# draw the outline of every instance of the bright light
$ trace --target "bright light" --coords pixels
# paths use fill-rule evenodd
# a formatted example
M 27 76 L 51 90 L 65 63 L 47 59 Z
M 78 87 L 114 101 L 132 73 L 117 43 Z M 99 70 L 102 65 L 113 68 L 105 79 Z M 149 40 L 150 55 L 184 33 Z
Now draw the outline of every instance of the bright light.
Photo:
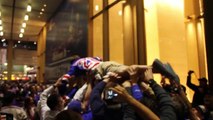
M 20 31 L 22 33 L 24 33 L 24 28 L 21 28 Z
M 25 28 L 26 27 L 26 23 L 24 23 L 26 22 L 22 23 L 22 27 Z
M 3 42 L 7 39 L 3 39 L 1 41 Z
M 9 63 L 4 63 L 5 66 L 9 65 L 7 64 Z
M 95 7 L 96 12 L 97 11 L 99 10 L 99 6 L 97 4 Z
M 18 41 L 19 44 L 21 41 Z
M 150 0 L 144 0 L 144 7 L 146 12 L 150 11 L 153 7 L 154 5 L 154 1 Z
M 4 75 L 5 74 L 9 73 L 7 71 L 3 71 Z
M 184 1 L 182 0 L 158 0 L 158 2 L 157 0 L 158 4 L 164 5 L 164 7 L 168 6 L 166 7 L 171 7 L 176 9 L 183 10 L 184 4 L 183 5 Z
M 37 44 L 35 41 L 34 44 Z
M 29 20 L 29 16 L 27 15 L 25 15 L 24 20 L 27 20 L 25 21 Z
M 119 10 L 118 12 L 119 16 L 122 16 L 122 10 Z
M 44 13 L 40 12 L 40 16 L 41 15 Z
M 27 7 L 27 11 L 30 12 L 31 12 L 31 8 L 32 10 L 31 5 L 28 5 Z
M 4 34 L 2 30 L 0 33 L 0 36 L 3 36 Z
M 126 0 L 121 0 L 122 3 L 126 3 Z
M 48 5 L 45 4 L 42 6 L 46 7 Z
M 42 8 L 41 11 L 44 11 L 44 8 Z
M 0 29 L 1 32 L 3 30 L 3 26 L 1 24 Z
M 2 24 L 2 20 L 0 18 L 0 26 Z
M 11 80 L 15 80 L 15 77 L 13 76 L 11 76 Z
M 20 32 L 19 37 L 22 38 L 23 36 L 22 32 L 21 34 Z

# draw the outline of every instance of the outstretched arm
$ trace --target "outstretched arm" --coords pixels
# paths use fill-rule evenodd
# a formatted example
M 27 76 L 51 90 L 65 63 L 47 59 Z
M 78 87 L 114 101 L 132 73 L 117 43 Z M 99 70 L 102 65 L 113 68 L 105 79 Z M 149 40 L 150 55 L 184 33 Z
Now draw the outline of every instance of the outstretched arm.
M 159 85 L 153 80 L 153 74 L 151 69 L 147 69 L 144 74 L 145 74 L 145 81 L 147 81 L 150 85 L 150 86 L 153 90 L 155 94 L 156 98 L 159 102 L 158 104 L 160 108 L 160 119 L 163 120 L 176 120 L 176 115 L 174 107 L 171 99 L 168 93 Z
M 40 99 L 37 106 L 39 111 L 40 117 L 41 119 L 45 119 L 44 118 L 46 111 L 50 110 L 49 109 L 49 107 L 47 105 L 47 99 L 49 95 L 53 92 L 55 88 L 61 85 L 61 79 L 62 81 L 61 76 L 56 82 L 56 83 L 43 91 L 40 96 Z
M 104 81 L 102 81 L 96 85 L 93 89 L 90 97 L 90 106 L 93 114 L 93 118 L 96 120 L 103 120 L 104 118 L 104 114 L 106 107 L 106 105 L 104 101 L 102 100 L 101 95 L 101 94 L 105 87 L 107 83 Z
M 83 110 L 86 111 L 89 105 L 89 101 L 92 90 L 93 79 L 94 79 L 92 75 L 88 73 L 87 72 L 87 76 L 86 80 L 87 78 L 87 83 L 88 85 L 85 93 L 84 98 L 82 102 L 83 102 Z
M 141 118 L 148 120 L 160 120 L 159 117 L 155 114 L 147 107 L 135 99 L 129 94 L 128 93 L 124 88 L 119 85 L 115 86 L 117 87 L 111 88 L 111 89 L 117 93 L 118 93 L 121 98 L 119 99 L 121 99 L 133 106 L 136 111 Z
M 195 91 L 197 90 L 197 86 L 196 85 L 191 83 L 191 74 L 195 72 L 190 70 L 188 73 L 187 80 L 187 86 L 191 89 Z
M 117 79 L 121 77 L 118 76 L 118 74 L 110 72 L 110 74 L 109 72 L 106 76 L 102 77 L 104 78 L 104 80 L 100 82 L 93 88 L 90 98 L 90 104 L 93 115 L 94 120 L 104 120 L 104 116 L 106 107 L 107 107 L 105 102 L 102 100 L 101 95 L 107 83 L 109 83 L 109 82 Z

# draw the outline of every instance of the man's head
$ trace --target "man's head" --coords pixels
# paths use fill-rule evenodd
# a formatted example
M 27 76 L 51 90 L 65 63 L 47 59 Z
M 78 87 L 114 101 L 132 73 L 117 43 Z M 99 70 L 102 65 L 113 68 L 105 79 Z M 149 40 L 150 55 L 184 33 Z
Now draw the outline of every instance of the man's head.
M 200 86 L 205 87 L 207 86 L 207 80 L 204 76 L 203 78 L 199 78 L 199 80 L 198 78 Z
M 47 106 L 52 110 L 62 110 L 64 107 L 64 101 L 62 97 L 60 95 L 56 94 L 53 94 L 49 96 L 47 100 Z
M 11 105 L 13 101 L 15 98 L 15 94 L 13 92 L 7 91 L 8 92 L 4 93 L 3 101 L 3 105 L 6 106 Z
M 78 113 L 71 110 L 65 110 L 63 111 L 58 114 L 57 115 L 55 118 L 55 120 L 82 120 L 81 115 Z

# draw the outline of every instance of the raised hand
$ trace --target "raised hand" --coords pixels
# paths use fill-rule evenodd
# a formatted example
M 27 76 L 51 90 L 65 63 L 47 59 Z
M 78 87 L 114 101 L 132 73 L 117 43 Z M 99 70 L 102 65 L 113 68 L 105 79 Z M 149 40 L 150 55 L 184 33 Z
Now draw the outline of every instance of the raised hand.
M 147 82 L 152 79 L 153 79 L 153 75 L 152 70 L 153 69 L 149 68 L 144 72 L 144 80 Z
M 112 72 L 108 72 L 105 76 L 103 76 L 104 79 L 108 79 L 110 81 L 115 82 L 116 80 L 121 78 L 121 76 L 120 76 L 116 73 Z
M 195 72 L 193 70 L 189 70 L 188 73 L 188 75 L 190 75 Z
M 63 76 L 59 78 L 58 79 L 55 83 L 54 86 L 57 87 L 61 85 L 62 85 L 62 78 Z
M 128 93 L 126 89 L 118 84 L 114 87 L 110 88 L 112 90 L 116 93 L 118 94 L 117 99 L 120 101 L 124 102 L 128 102 L 129 99 L 133 99 L 131 95 Z

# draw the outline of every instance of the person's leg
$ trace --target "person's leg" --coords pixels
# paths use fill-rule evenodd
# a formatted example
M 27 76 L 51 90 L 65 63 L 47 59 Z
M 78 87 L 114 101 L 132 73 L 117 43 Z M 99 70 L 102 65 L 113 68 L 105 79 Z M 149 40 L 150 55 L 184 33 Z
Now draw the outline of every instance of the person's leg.
M 94 81 L 90 80 L 89 79 L 87 89 L 84 96 L 82 103 L 82 107 L 83 111 L 87 111 L 89 105 L 89 101 L 92 90 L 92 86 L 93 82 Z
M 127 66 L 111 61 L 108 61 L 104 62 L 98 65 L 93 71 L 94 71 L 94 75 L 97 76 L 99 76 L 96 74 L 100 74 L 98 75 L 102 77 L 105 76 L 108 72 L 112 72 L 116 73 L 126 80 L 129 78 L 129 74 L 128 74 L 127 70 L 129 66 Z
M 134 74 L 141 75 L 142 75 L 147 68 L 149 68 L 149 66 L 145 65 L 131 65 L 128 70 L 129 73 L 133 71 L 137 72 Z
M 117 66 L 115 72 L 121 76 L 122 76 L 122 79 L 125 80 L 130 80 L 131 76 L 133 76 L 137 75 L 138 77 L 142 76 L 144 72 L 148 67 L 145 65 L 133 65 L 129 66 L 121 65 L 122 66 Z
M 104 62 L 97 66 L 94 70 L 96 74 L 100 74 L 101 77 L 105 76 L 108 72 L 112 72 L 116 73 L 123 78 L 121 79 L 123 80 L 128 80 L 130 79 L 130 75 L 134 74 L 141 75 L 148 67 L 145 65 L 134 65 L 128 66 L 124 65 L 111 61 L 107 61 L 105 62 Z

